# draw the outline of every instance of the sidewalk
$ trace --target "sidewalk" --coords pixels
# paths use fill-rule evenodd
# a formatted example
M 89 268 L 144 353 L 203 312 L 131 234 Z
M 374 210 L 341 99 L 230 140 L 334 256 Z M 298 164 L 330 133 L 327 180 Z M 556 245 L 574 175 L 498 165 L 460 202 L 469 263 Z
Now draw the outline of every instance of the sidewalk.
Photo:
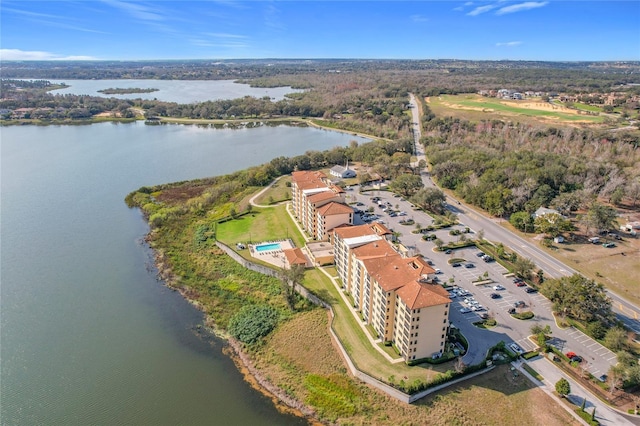
M 543 386 L 548 394 L 555 392 L 555 383 L 563 377 L 569 381 L 571 388 L 571 393 L 566 397 L 578 408 L 581 406 L 583 399 L 586 398 L 585 410 L 590 414 L 595 406 L 596 410 L 596 419 L 603 425 L 619 426 L 622 425 L 633 425 L 634 423 L 629 420 L 619 412 L 602 402 L 570 377 L 567 376 L 554 365 L 550 360 L 543 356 L 539 356 L 528 361 L 519 361 L 517 368 L 521 371 L 522 364 L 526 362 L 544 378 L 544 383 L 541 383 L 533 378 L 533 382 Z M 523 373 L 529 377 L 528 373 L 524 372 Z

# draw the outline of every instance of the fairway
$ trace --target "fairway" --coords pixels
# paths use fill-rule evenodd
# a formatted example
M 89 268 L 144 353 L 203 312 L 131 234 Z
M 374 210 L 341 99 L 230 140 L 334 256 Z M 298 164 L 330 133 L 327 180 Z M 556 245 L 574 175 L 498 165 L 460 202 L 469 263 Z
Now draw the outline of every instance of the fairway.
M 442 95 L 428 99 L 429 105 L 437 115 L 462 115 L 466 118 L 481 119 L 512 119 L 518 117 L 522 117 L 559 123 L 576 123 L 595 124 L 604 122 L 605 117 L 601 115 L 588 115 L 583 112 L 560 105 L 553 104 L 536 99 L 517 101 L 486 97 L 475 94 L 464 94 L 462 95 Z

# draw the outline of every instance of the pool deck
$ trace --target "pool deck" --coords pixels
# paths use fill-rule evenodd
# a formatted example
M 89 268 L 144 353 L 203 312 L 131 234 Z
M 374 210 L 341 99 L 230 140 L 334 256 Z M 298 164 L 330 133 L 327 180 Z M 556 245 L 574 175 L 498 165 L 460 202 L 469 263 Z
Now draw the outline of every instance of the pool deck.
M 287 260 L 283 252 L 284 250 L 291 249 L 295 247 L 290 240 L 271 241 L 267 241 L 249 245 L 250 252 L 252 257 L 268 263 L 279 268 L 289 267 Z M 271 250 L 259 251 L 255 250 L 255 247 L 268 244 L 275 244 L 279 244 L 279 248 Z

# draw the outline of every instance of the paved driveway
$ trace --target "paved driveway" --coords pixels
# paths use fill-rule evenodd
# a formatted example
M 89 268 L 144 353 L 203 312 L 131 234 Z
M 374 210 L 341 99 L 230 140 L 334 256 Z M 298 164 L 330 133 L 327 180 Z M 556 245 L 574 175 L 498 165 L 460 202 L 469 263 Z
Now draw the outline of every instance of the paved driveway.
M 573 351 L 584 358 L 584 368 L 596 377 L 607 372 L 610 366 L 616 363 L 615 354 L 595 341 L 574 328 L 560 329 L 556 324 L 551 312 L 551 302 L 538 293 L 526 293 L 523 287 L 517 287 L 511 278 L 505 275 L 507 270 L 497 262 L 486 263 L 477 256 L 479 249 L 472 247 L 453 250 L 450 254 L 438 251 L 434 243 L 422 240 L 422 234 L 412 234 L 417 225 L 403 225 L 399 222 L 404 219 L 412 219 L 423 227 L 433 222 L 433 218 L 423 211 L 414 210 L 409 202 L 386 191 L 370 191 L 360 194 L 356 185 L 348 194 L 348 202 L 364 204 L 355 208 L 365 210 L 372 205 L 375 214 L 392 230 L 400 233 L 399 241 L 409 249 L 410 256 L 419 253 L 433 262 L 433 267 L 443 271 L 438 276 L 441 282 L 452 283 L 469 291 L 480 304 L 485 307 L 490 315 L 496 318 L 498 325 L 490 330 L 479 329 L 471 324 L 480 319 L 477 313 L 460 314 L 459 309 L 465 306 L 461 300 L 453 299 L 450 321 L 460 328 L 472 345 L 463 361 L 473 363 L 482 359 L 487 349 L 503 339 L 506 343 L 515 342 L 526 350 L 535 349 L 536 345 L 529 340 L 531 326 L 535 324 L 551 326 L 553 339 L 551 343 L 563 352 Z M 526 304 L 524 310 L 532 310 L 536 315 L 533 320 L 524 321 L 515 319 L 507 311 L 518 301 L 522 301 Z M 406 212 L 406 216 L 391 217 L 369 199 L 374 196 L 380 198 L 383 203 L 390 203 L 393 209 Z M 448 234 L 451 229 L 465 230 L 465 225 L 458 225 L 452 228 L 433 231 L 444 242 L 457 241 L 459 237 Z M 472 283 L 486 272 L 493 282 L 489 285 L 476 285 Z M 454 258 L 463 260 L 461 267 L 452 267 L 449 262 Z M 500 293 L 501 299 L 492 299 L 489 295 L 494 292 Z M 497 291 L 492 286 L 501 284 L 506 289 Z M 467 263 L 473 264 L 472 268 L 463 267 Z M 469 237 L 474 238 L 473 232 Z

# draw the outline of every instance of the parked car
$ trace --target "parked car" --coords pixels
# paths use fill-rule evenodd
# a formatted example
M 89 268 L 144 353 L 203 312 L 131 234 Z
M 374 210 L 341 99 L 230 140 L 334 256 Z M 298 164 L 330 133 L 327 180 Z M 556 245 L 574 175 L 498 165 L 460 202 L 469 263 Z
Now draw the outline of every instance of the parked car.
M 466 263 L 464 266 L 469 269 L 472 268 L 474 268 L 474 264 L 470 263 Z
M 469 308 L 465 307 L 462 308 L 460 308 L 460 312 L 463 314 L 469 313 L 473 311 Z
M 490 296 L 492 299 L 496 299 L 501 298 L 501 295 L 497 293 L 491 293 Z
M 451 249 L 447 249 L 445 252 L 445 254 L 451 254 L 452 252 L 452 250 Z
M 439 268 L 435 268 L 435 274 L 442 274 L 442 272 Z
M 600 382 L 604 382 L 603 383 L 607 381 L 608 376 L 605 374 L 602 375 L 597 378 Z
M 478 314 L 481 319 L 487 319 L 489 317 L 488 313 L 484 312 L 482 312 Z
M 480 252 L 476 253 L 477 258 L 478 257 L 481 257 L 481 259 L 484 255 L 485 257 L 485 253 L 481 252 Z
M 505 287 L 499 284 L 494 286 L 493 285 L 493 289 L 497 291 L 504 290 L 505 290 Z
M 608 243 L 603 243 L 602 246 L 606 248 L 612 248 L 616 246 L 615 243 L 610 242 Z
M 509 345 L 509 348 L 515 352 L 516 354 L 520 355 L 525 352 L 515 343 L 513 343 Z
M 524 281 L 520 281 L 514 284 L 518 287 L 523 287 L 527 285 Z
M 514 305 L 516 308 L 525 307 L 526 305 L 524 301 L 518 301 L 514 303 Z
M 485 255 L 481 258 L 487 263 L 489 263 L 494 261 L 494 260 L 491 256 Z
M 509 314 L 514 314 L 516 313 L 516 309 L 514 308 L 509 308 L 508 311 Z
M 460 267 L 461 265 L 461 263 L 456 262 L 451 265 L 453 267 Z
M 579 356 L 575 356 L 571 358 L 571 362 L 574 362 L 581 363 L 583 359 L 581 359 L 583 358 Z
M 525 290 L 526 293 L 536 293 L 537 291 L 538 290 L 532 287 L 526 287 Z

